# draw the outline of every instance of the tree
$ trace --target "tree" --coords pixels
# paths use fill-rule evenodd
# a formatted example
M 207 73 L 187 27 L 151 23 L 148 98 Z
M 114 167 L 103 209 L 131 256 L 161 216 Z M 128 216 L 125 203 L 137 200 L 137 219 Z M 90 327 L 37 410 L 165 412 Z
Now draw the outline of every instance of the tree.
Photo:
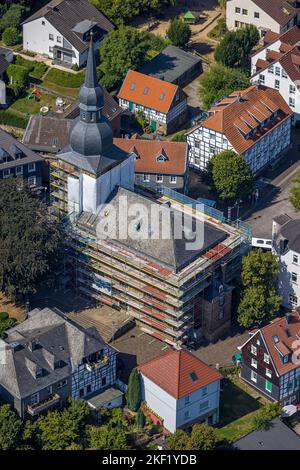
M 22 421 L 11 408 L 9 405 L 2 405 L 0 408 L 0 449 L 2 450 L 15 449 L 17 446 L 19 441 L 22 425 Z
M 206 424 L 195 424 L 192 428 L 191 437 L 190 435 L 188 446 L 188 450 L 210 450 L 214 449 L 216 444 L 217 440 L 216 434 L 214 429 Z
M 101 62 L 99 68 L 104 73 L 101 81 L 104 86 L 111 89 L 121 84 L 125 77 L 128 70 L 131 69 L 135 70 L 145 63 L 148 57 L 147 53 L 152 49 L 159 51 L 164 46 L 165 42 L 160 38 L 155 37 L 151 34 L 147 32 L 142 32 L 132 27 L 121 26 L 120 28 L 109 33 L 105 38 L 100 48 L 100 52 Z
M 277 258 L 273 255 L 271 251 L 264 251 L 259 249 L 251 251 L 248 255 L 243 258 L 242 267 L 242 271 L 241 276 L 243 287 L 247 288 L 252 286 L 255 287 L 264 286 L 268 289 L 274 288 L 277 275 L 279 270 L 279 266 Z
M 5 334 L 5 333 L 8 329 L 13 327 L 16 323 L 17 322 L 15 318 L 9 317 L 7 313 L 3 312 L 1 312 L 0 315 L 0 338 L 3 338 Z
M 107 425 L 98 427 L 92 426 L 88 427 L 87 432 L 88 445 L 89 449 L 98 450 L 125 450 L 130 448 L 127 442 L 127 437 L 126 433 L 123 428 L 116 427 L 112 428 Z
M 10 86 L 14 92 L 15 96 L 18 96 L 25 88 L 28 82 L 29 74 L 29 70 L 25 67 L 14 64 L 10 64 L 8 68 L 7 69 L 7 74 L 10 82 Z
M 227 150 L 213 156 L 210 161 L 207 170 L 209 178 L 215 190 L 220 198 L 229 202 L 234 202 L 247 195 L 253 190 L 253 176 L 243 156 L 237 154 L 231 150 Z
M 178 429 L 174 432 L 176 433 L 171 434 L 169 438 L 168 439 L 168 447 L 172 450 L 187 450 L 187 448 L 189 440 L 189 434 L 183 430 L 182 429 Z
M 63 450 L 72 445 L 80 440 L 86 418 L 89 414 L 89 409 L 87 403 L 79 400 L 70 400 L 67 408 L 63 412 L 59 411 L 50 411 L 44 416 L 39 417 L 36 423 L 38 439 L 43 450 Z
M 15 3 L 10 6 L 5 12 L 2 16 L 0 20 L 0 31 L 1 33 L 6 29 L 11 27 L 18 28 L 19 28 L 21 21 L 22 16 L 25 10 L 23 6 Z
M 257 29 L 254 25 L 248 25 L 236 31 L 227 31 L 217 47 L 215 53 L 215 57 L 216 61 L 226 66 L 232 67 L 238 63 L 239 65 L 243 59 L 248 56 L 253 48 L 258 42 L 260 38 L 259 33 Z
M 134 0 L 136 1 L 128 0 L 91 0 L 91 4 L 92 3 L 103 12 L 115 23 L 119 24 L 136 16 L 142 14 L 160 13 L 163 9 L 171 4 L 174 4 L 174 0 Z
M 250 84 L 249 80 L 243 71 L 236 69 L 229 68 L 219 64 L 217 64 L 206 70 L 201 76 L 199 80 L 199 85 L 200 97 L 203 109 L 208 110 L 211 106 L 211 105 L 224 96 L 228 96 L 233 91 L 239 89 L 241 90 L 247 88 Z
M 145 422 L 146 422 L 144 413 L 143 412 L 140 408 L 136 416 L 135 422 L 137 427 L 142 429 L 143 428 L 145 427 Z
M 174 45 L 178 47 L 183 47 L 187 45 L 191 37 L 192 32 L 190 26 L 187 24 L 181 19 L 176 19 L 176 18 L 172 20 L 170 25 L 166 33 L 166 34 L 168 38 L 171 42 Z
M 18 30 L 14 27 L 8 27 L 10 28 L 6 28 L 3 33 L 2 38 L 5 45 L 10 46 L 17 44 L 19 42 L 20 36 Z
M 49 272 L 51 266 L 57 259 L 59 251 L 59 245 L 62 239 L 62 230 L 58 221 L 47 212 L 47 207 L 25 186 L 21 187 L 18 179 L 0 180 L 0 290 L 12 296 L 33 292 L 39 280 Z
M 300 211 L 300 172 L 298 172 L 295 178 L 292 179 L 292 182 L 295 183 L 291 188 L 290 191 L 290 201 L 296 211 Z
M 255 428 L 255 429 L 264 430 L 268 430 L 271 426 L 271 421 L 276 417 L 280 416 L 281 414 L 281 406 L 277 403 L 269 403 L 263 407 L 258 410 L 255 414 L 253 418 L 253 424 Z
M 275 256 L 270 252 L 264 252 L 261 250 L 253 250 L 247 256 L 243 258 L 241 278 L 243 287 L 240 303 L 238 309 L 238 322 L 247 329 L 253 325 L 259 325 L 265 321 L 271 319 L 278 313 L 282 299 L 276 294 L 276 280 L 279 268 L 278 262 Z
M 127 404 L 129 408 L 133 411 L 137 411 L 139 409 L 141 401 L 141 389 L 139 376 L 138 372 L 136 368 L 134 368 L 131 372 L 129 379 L 127 392 L 126 395 Z

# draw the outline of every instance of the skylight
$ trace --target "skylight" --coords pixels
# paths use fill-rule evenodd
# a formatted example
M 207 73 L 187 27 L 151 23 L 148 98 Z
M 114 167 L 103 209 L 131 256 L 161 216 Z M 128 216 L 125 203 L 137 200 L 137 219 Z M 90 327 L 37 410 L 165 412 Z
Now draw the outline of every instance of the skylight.
M 135 82 L 134 84 L 133 82 L 130 87 L 131 90 L 135 90 L 136 86 Z
M 147 87 L 145 87 L 143 93 L 145 95 L 147 95 L 149 90 L 149 88 Z
M 190 373 L 190 376 L 193 382 L 197 381 L 198 379 L 198 377 L 196 373 L 195 372 L 191 372 L 193 373 Z
M 273 338 L 275 344 L 277 344 L 279 341 L 279 339 L 277 335 L 275 335 L 271 338 Z
M 163 94 L 162 92 L 159 98 L 161 100 L 163 100 L 165 96 L 165 95 L 164 91 Z

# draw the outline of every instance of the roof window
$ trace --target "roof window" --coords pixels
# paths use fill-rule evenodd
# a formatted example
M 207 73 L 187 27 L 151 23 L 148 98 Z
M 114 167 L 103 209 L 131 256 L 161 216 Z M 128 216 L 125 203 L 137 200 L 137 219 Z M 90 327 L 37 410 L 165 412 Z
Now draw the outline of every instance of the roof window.
M 166 93 L 162 92 L 159 98 L 161 100 L 163 100 L 165 96 L 165 94 Z
M 191 372 L 193 373 L 190 373 L 190 376 L 193 382 L 197 381 L 198 379 L 198 377 L 196 373 L 195 372 Z
M 147 87 L 145 87 L 143 93 L 143 95 L 147 95 L 149 90 L 149 88 Z
M 279 341 L 279 339 L 277 335 L 273 335 L 275 336 L 272 336 L 274 342 L 276 345 Z
M 130 88 L 132 91 L 135 90 L 136 86 L 135 82 L 134 84 L 133 82 L 130 87 Z

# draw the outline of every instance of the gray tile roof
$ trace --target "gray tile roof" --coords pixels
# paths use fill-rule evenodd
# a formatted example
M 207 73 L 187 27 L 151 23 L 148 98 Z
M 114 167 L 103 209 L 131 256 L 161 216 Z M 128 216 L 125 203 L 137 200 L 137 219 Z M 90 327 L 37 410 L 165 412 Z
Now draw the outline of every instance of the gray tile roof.
M 38 155 L 28 148 L 23 144 L 6 132 L 0 129 L 0 153 L 2 149 L 10 155 L 11 160 L 6 163 L 2 163 L 0 158 L 0 170 L 14 167 L 30 163 L 37 162 L 42 162 L 45 160 L 39 155 Z M 12 150 L 13 145 L 22 151 L 23 155 L 22 159 L 15 159 Z
M 189 235 L 181 230 L 181 239 L 178 235 L 174 227 L 179 227 L 182 222 L 182 213 L 177 210 L 172 210 L 167 206 L 159 205 L 163 212 L 159 224 L 159 233 L 157 237 L 142 239 L 133 239 L 133 237 L 122 238 L 118 236 L 109 238 L 110 243 L 128 249 L 128 250 L 145 258 L 158 262 L 173 271 L 177 272 L 202 255 L 214 246 L 223 241 L 228 237 L 227 233 L 219 229 L 204 221 L 204 236 L 203 244 L 197 249 L 187 249 L 186 242 L 192 242 L 194 239 L 189 239 Z M 112 195 L 111 199 L 107 201 L 108 207 L 114 209 L 117 217 L 116 227 L 120 226 L 118 221 L 120 202 L 120 198 L 126 197 L 128 209 L 136 204 L 140 204 L 147 210 L 147 214 L 151 214 L 152 204 L 159 206 L 155 201 L 138 193 L 119 187 Z M 105 219 L 106 203 L 102 208 L 96 219 L 94 214 L 90 214 L 91 225 L 89 222 L 89 214 L 83 212 L 78 221 L 85 229 L 89 229 L 95 233 L 98 223 L 105 224 Z M 168 236 L 164 238 L 162 235 L 162 226 L 170 215 L 171 237 Z M 154 233 L 155 227 L 141 215 L 140 224 L 148 224 L 149 233 Z M 190 221 L 190 226 L 195 230 L 195 219 L 186 214 L 186 226 Z
M 75 49 L 82 53 L 88 48 L 89 44 L 82 40 L 80 33 L 73 30 L 85 20 L 87 20 L 96 23 L 104 35 L 114 29 L 114 25 L 110 22 L 106 16 L 95 7 L 87 0 L 53 0 L 39 10 L 22 23 L 25 24 L 37 19 L 44 17 L 64 36 L 66 40 L 70 42 Z
M 103 115 L 111 121 L 117 116 L 122 113 L 123 113 L 123 109 L 119 106 L 115 99 L 110 95 L 106 89 L 102 87 L 104 99 Z M 63 118 L 73 119 L 79 116 L 79 100 L 78 100 L 67 108 L 63 114 Z
M 275 450 L 273 451 L 282 450 L 300 450 L 300 437 L 277 417 L 271 423 L 271 428 L 266 431 L 254 431 L 243 438 L 235 442 L 234 446 L 238 450 Z
M 280 232 L 281 236 L 287 240 L 288 240 L 288 248 L 300 254 L 300 219 L 294 219 L 296 220 L 291 220 L 284 224 L 281 228 Z
M 6 348 L 5 365 L 0 366 L 0 384 L 16 397 L 21 398 L 29 395 L 69 376 L 73 367 L 77 366 L 83 358 L 102 349 L 105 343 L 95 328 L 85 330 L 58 311 L 45 308 L 41 310 L 36 309 L 30 313 L 28 319 L 7 331 L 7 337 L 0 341 L 0 348 Z M 44 369 L 43 377 L 35 378 L 35 369 Z M 61 361 L 60 366 L 54 369 L 53 364 Z M 36 348 L 32 349 L 29 344 L 36 342 Z
M 7 69 L 9 65 L 8 61 L 6 60 L 4 56 L 0 53 L 0 75 L 2 75 Z
M 162 77 L 166 81 L 172 83 L 176 82 L 176 80 L 197 64 L 201 63 L 201 59 L 198 57 L 175 46 L 169 45 L 159 54 L 141 68 L 139 72 L 161 79 Z

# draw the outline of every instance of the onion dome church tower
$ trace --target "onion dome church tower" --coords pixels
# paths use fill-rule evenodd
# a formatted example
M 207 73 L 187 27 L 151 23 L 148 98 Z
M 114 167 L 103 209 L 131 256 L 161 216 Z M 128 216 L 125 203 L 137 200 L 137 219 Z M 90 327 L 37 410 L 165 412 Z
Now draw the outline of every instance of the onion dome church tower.
M 129 189 L 134 189 L 134 154 L 129 154 L 122 150 L 113 143 L 113 133 L 111 125 L 107 118 L 103 115 L 104 95 L 102 86 L 98 83 L 94 47 L 91 39 L 88 56 L 85 81 L 80 90 L 79 97 L 79 103 L 80 115 L 75 121 L 70 134 L 70 144 L 57 154 L 58 162 L 67 163 L 74 168 L 74 176 L 68 176 L 68 201 L 69 211 L 76 212 L 87 211 L 95 213 L 100 204 L 104 203 L 116 186 L 122 186 Z M 80 176 L 75 177 L 79 172 Z

